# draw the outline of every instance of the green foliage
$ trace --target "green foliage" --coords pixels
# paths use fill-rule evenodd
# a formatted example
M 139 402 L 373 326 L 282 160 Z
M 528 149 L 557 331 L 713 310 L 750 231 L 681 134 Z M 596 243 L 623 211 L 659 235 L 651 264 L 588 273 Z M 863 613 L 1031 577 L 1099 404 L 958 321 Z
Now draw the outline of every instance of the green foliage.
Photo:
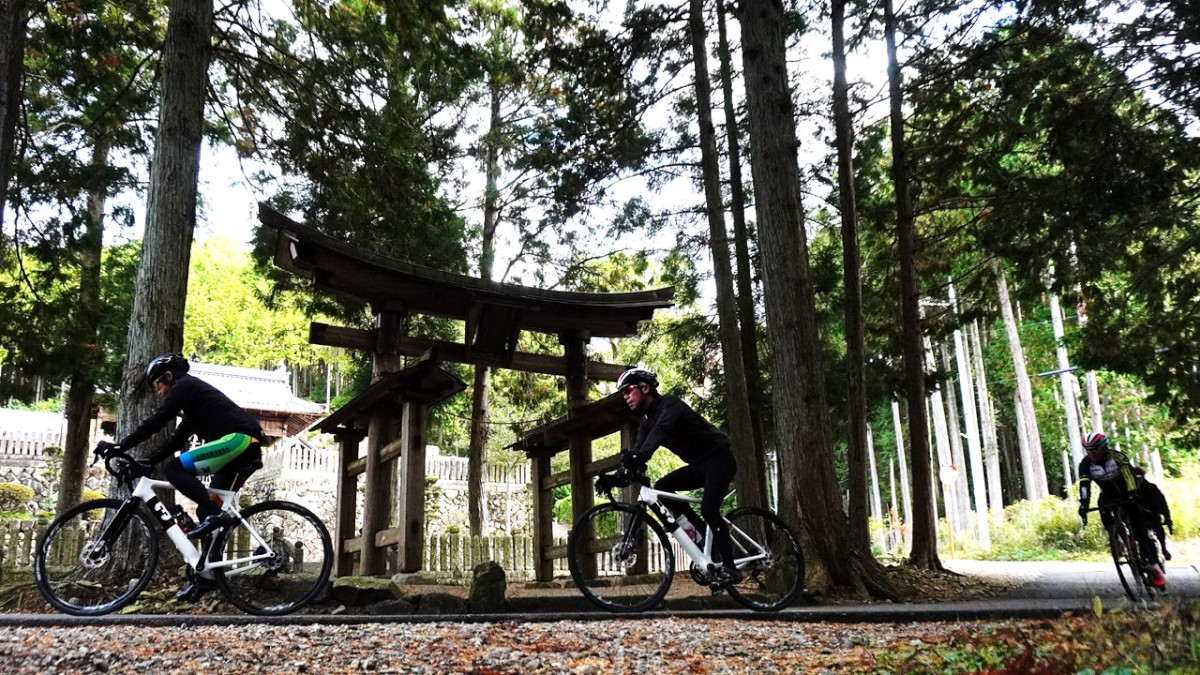
M 327 317 L 309 315 L 289 297 L 280 297 L 269 307 L 263 300 L 271 291 L 268 281 L 256 272 L 249 254 L 231 240 L 211 238 L 193 245 L 185 320 L 184 352 L 205 362 L 253 368 L 273 369 L 283 362 L 293 369 L 333 363 L 343 372 L 350 368 L 350 355 L 344 350 L 311 345 L 308 341 L 308 325 L 313 320 L 328 320 Z
M 1077 496 L 1065 499 L 1052 496 L 1038 502 L 1020 501 L 1007 506 L 1002 523 L 991 526 L 992 549 L 982 551 L 971 536 L 958 533 L 955 539 L 956 554 L 961 557 L 998 560 L 1056 560 L 1069 559 L 1108 560 L 1109 554 L 1107 537 L 1098 514 L 1091 514 L 1086 528 L 1080 528 Z M 1171 540 L 1193 540 L 1200 537 L 1200 479 L 1165 479 L 1159 486 L 1167 498 L 1175 526 Z M 944 520 L 939 544 L 944 549 L 948 549 Z
M 991 529 L 992 551 L 986 557 L 1003 560 L 1051 560 L 1067 558 L 1097 557 L 1107 553 L 1107 539 L 1098 517 L 1090 519 L 1088 527 L 1081 531 L 1076 501 L 1050 497 L 1037 502 L 1020 501 L 1006 508 L 1004 523 Z
M 469 57 L 473 50 L 459 35 L 458 11 L 464 2 L 441 1 L 393 3 L 295 2 L 289 19 L 274 18 L 264 26 L 256 13 L 236 14 L 224 30 L 225 38 L 242 48 L 220 53 L 228 75 L 219 97 L 230 112 L 226 119 L 227 131 L 244 154 L 265 157 L 281 168 L 283 178 L 272 185 L 275 206 L 285 212 L 296 212 L 306 222 L 328 234 L 375 253 L 444 270 L 464 271 L 464 221 L 444 197 L 446 169 L 458 155 L 453 136 L 462 120 L 455 108 L 476 66 Z M 270 266 L 273 234 L 259 231 L 255 258 L 277 284 L 297 288 L 298 280 Z M 359 306 L 318 298 L 328 313 L 358 312 Z
M 27 486 L 16 483 L 0 483 L 0 511 L 14 511 L 23 510 L 33 501 L 34 495 L 34 491 Z

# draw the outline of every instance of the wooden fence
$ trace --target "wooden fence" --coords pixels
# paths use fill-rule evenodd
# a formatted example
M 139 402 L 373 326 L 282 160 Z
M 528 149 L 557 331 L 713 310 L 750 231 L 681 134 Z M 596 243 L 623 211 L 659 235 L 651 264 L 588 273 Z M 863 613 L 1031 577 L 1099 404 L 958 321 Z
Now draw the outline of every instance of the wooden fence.
M 0 521 L 0 563 L 6 568 L 31 568 L 33 563 L 33 553 L 38 539 L 48 526 L 50 521 L 43 519 L 33 520 L 7 519 Z

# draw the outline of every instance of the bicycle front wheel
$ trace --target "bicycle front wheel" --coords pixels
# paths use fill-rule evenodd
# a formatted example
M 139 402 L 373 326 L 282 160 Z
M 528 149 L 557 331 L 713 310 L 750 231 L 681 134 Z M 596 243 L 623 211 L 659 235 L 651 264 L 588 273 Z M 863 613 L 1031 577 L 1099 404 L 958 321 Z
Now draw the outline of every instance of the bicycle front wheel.
M 243 521 L 219 531 L 213 549 L 221 559 L 210 564 L 218 587 L 229 601 L 242 611 L 257 615 L 281 615 L 291 613 L 307 605 L 323 590 L 332 570 L 333 552 L 330 536 L 325 526 L 311 511 L 297 504 L 279 501 L 266 501 L 240 511 Z
M 730 595 L 743 606 L 756 611 L 777 611 L 790 605 L 801 592 L 805 570 L 803 556 L 795 536 L 778 515 L 763 509 L 747 507 L 733 511 L 727 516 L 736 563 L 743 576 L 742 581 L 727 588 Z
M 642 510 L 625 503 L 606 503 L 591 508 L 580 517 L 571 530 L 567 546 L 568 566 L 573 580 L 585 597 L 601 608 L 613 612 L 642 612 L 657 606 L 666 595 L 673 578 L 675 562 L 668 538 L 661 525 Z
M 1150 595 L 1143 563 L 1139 554 L 1137 542 L 1133 536 L 1127 519 L 1123 513 L 1119 513 L 1112 527 L 1110 538 L 1110 548 L 1120 581 L 1130 601 L 1144 603 L 1149 601 Z
M 111 499 L 102 499 L 82 503 L 69 509 L 53 521 L 38 543 L 34 561 L 35 584 L 43 596 L 54 608 L 72 615 L 89 616 L 110 613 L 126 605 L 138 596 L 150 582 L 156 567 L 158 555 L 158 541 L 150 519 L 137 503 Z

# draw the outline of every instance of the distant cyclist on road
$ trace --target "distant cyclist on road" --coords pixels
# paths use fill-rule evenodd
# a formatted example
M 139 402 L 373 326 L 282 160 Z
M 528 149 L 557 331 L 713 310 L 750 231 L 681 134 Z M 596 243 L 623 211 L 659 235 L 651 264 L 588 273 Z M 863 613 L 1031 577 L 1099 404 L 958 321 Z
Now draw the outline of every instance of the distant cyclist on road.
M 660 478 L 654 486 L 657 490 L 675 492 L 702 488 L 701 515 L 713 537 L 713 542 L 723 564 L 714 571 L 716 582 L 723 586 L 739 583 L 743 577 L 735 565 L 729 530 L 720 514 L 720 506 L 737 471 L 737 465 L 727 436 L 697 413 L 677 396 L 659 394 L 657 374 L 644 368 L 632 368 L 622 373 L 617 382 L 617 388 L 630 409 L 641 416 L 636 442 L 633 447 L 622 451 L 622 464 L 631 470 L 642 471 L 658 447 L 666 447 L 682 459 L 686 465 Z
M 1160 500 L 1165 509 L 1165 501 L 1156 486 L 1144 480 L 1144 471 L 1134 467 L 1126 455 L 1109 447 L 1108 439 L 1103 433 L 1093 432 L 1084 437 L 1082 444 L 1086 455 L 1078 467 L 1080 503 L 1079 514 L 1085 525 L 1090 504 L 1092 482 L 1101 489 L 1096 505 L 1102 508 L 1125 499 L 1133 501 L 1136 506 L 1127 510 L 1143 558 L 1148 563 L 1152 583 L 1156 586 L 1164 586 L 1166 582 L 1157 560 L 1146 559 L 1154 549 L 1150 534 L 1159 518 L 1158 505 L 1152 502 Z M 1114 516 L 1109 510 L 1101 510 L 1101 519 L 1106 530 L 1111 530 Z M 1168 526 L 1172 527 L 1168 510 L 1166 516 Z M 1153 490 L 1149 490 L 1144 486 L 1151 486 Z
M 180 493 L 197 503 L 197 525 L 188 532 L 188 538 L 201 538 L 221 525 L 221 506 L 213 500 L 198 475 L 212 475 L 211 488 L 229 490 L 240 473 L 261 458 L 261 441 L 264 437 L 263 431 L 255 418 L 210 384 L 188 374 L 191 364 L 180 354 L 164 354 L 153 359 L 147 366 L 145 380 L 163 399 L 156 410 L 116 445 L 102 443 L 103 450 L 129 451 L 181 414 L 183 418 L 163 446 L 142 462 L 152 466 L 180 451 L 184 452 L 168 461 L 163 469 L 164 476 Z M 199 577 L 196 582 L 182 589 L 176 598 L 193 602 L 214 586 Z M 184 451 L 189 438 L 194 435 L 206 442 L 193 450 Z

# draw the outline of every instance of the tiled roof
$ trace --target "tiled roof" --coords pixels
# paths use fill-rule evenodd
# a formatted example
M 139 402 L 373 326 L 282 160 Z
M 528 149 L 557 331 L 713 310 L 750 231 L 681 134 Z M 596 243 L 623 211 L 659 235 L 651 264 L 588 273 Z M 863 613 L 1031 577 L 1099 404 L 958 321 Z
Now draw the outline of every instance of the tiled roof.
M 321 414 L 325 411 L 322 405 L 296 397 L 291 390 L 289 373 L 285 370 L 268 371 L 193 362 L 189 373 L 214 386 L 240 406 L 249 410 L 295 413 Z

